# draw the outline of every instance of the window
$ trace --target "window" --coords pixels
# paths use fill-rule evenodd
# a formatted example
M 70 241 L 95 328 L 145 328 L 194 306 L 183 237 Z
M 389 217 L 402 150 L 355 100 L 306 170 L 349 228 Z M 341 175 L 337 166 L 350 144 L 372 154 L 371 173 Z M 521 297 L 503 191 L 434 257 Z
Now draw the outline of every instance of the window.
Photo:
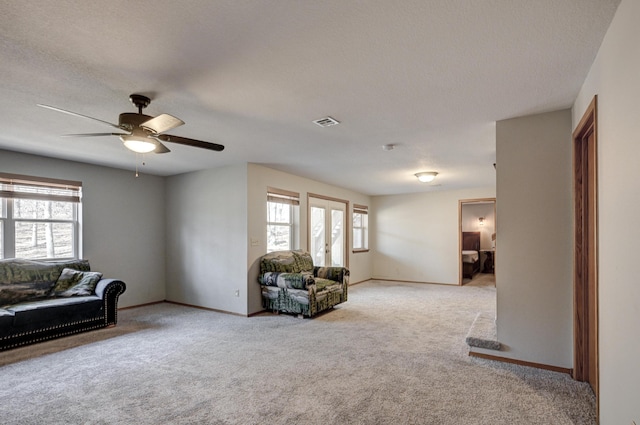
M 80 234 L 80 220 L 81 182 L 34 177 L 12 174 L 0 173 L 0 258 L 55 259 L 79 258 Z
M 294 192 L 271 188 L 268 188 L 267 193 L 267 252 L 295 249 L 299 246 L 298 228 L 297 224 L 299 220 L 299 194 Z
M 360 205 L 354 204 L 353 211 L 353 251 L 368 251 L 368 207 Z

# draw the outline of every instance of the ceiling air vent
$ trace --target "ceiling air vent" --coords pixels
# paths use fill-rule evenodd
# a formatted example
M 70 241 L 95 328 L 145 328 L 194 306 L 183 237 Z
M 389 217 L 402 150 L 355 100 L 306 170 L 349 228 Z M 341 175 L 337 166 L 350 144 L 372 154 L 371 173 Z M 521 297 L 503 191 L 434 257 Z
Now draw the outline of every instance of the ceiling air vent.
M 312 122 L 322 127 L 328 127 L 336 125 L 340 123 L 340 122 L 335 119 L 331 117 L 328 116 L 323 118 L 315 120 Z

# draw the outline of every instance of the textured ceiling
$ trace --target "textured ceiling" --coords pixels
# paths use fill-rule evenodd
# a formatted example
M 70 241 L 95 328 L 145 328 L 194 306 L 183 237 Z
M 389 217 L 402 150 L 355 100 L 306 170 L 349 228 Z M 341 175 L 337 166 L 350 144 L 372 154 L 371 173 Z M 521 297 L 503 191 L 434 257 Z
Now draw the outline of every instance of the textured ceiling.
M 571 107 L 620 0 L 453 1 L 449 0 L 357 1 L 333 0 L 314 2 L 296 0 L 84 1 L 1 1 L 0 6 L 0 148 L 134 170 L 139 161 L 116 137 L 81 139 L 59 138 L 60 134 L 111 131 L 99 123 L 36 107 L 40 102 L 115 123 L 120 112 L 135 112 L 127 97 L 132 93 L 144 93 L 153 99 L 145 114 L 170 113 L 187 123 L 169 133 L 224 144 L 226 150 L 219 153 L 170 144 L 171 154 L 144 156 L 143 173 L 170 175 L 206 168 L 252 162 L 369 194 L 390 194 L 491 185 L 495 183 L 495 120 Z M 433 186 L 418 183 L 413 173 L 431 170 L 440 172 Z M 341 125 L 321 129 L 311 121 L 329 115 L 341 121 Z M 394 151 L 381 150 L 384 144 L 396 144 Z

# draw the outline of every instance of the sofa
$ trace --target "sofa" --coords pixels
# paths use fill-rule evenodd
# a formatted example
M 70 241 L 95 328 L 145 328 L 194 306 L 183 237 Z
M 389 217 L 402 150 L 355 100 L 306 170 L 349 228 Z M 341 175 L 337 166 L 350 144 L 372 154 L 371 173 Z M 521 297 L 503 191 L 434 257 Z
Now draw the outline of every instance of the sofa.
M 311 317 L 347 300 L 349 277 L 349 270 L 344 267 L 318 267 L 313 265 L 312 257 L 308 252 L 300 250 L 271 252 L 261 257 L 259 280 L 261 287 L 263 306 L 266 310 L 296 314 L 306 317 Z
M 0 351 L 68 335 L 115 325 L 117 321 L 117 306 L 118 298 L 126 289 L 125 283 L 115 279 L 103 279 L 101 273 L 91 271 L 88 260 L 76 260 L 49 262 L 20 259 L 0 259 Z

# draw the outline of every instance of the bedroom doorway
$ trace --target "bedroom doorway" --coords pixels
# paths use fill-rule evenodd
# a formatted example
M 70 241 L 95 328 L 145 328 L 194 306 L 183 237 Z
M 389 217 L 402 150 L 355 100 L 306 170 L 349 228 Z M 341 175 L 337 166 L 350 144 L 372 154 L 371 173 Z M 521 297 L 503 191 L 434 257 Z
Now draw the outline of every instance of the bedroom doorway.
M 495 285 L 496 241 L 496 198 L 459 199 L 459 285 L 480 281 L 484 284 Z
M 596 408 L 599 408 L 599 358 L 598 335 L 598 271 L 597 248 L 598 240 L 597 217 L 597 97 L 594 97 L 573 134 L 574 156 L 574 196 L 575 226 L 574 235 L 575 239 L 574 258 L 574 368 L 573 375 L 575 380 L 589 382 L 596 398 Z

